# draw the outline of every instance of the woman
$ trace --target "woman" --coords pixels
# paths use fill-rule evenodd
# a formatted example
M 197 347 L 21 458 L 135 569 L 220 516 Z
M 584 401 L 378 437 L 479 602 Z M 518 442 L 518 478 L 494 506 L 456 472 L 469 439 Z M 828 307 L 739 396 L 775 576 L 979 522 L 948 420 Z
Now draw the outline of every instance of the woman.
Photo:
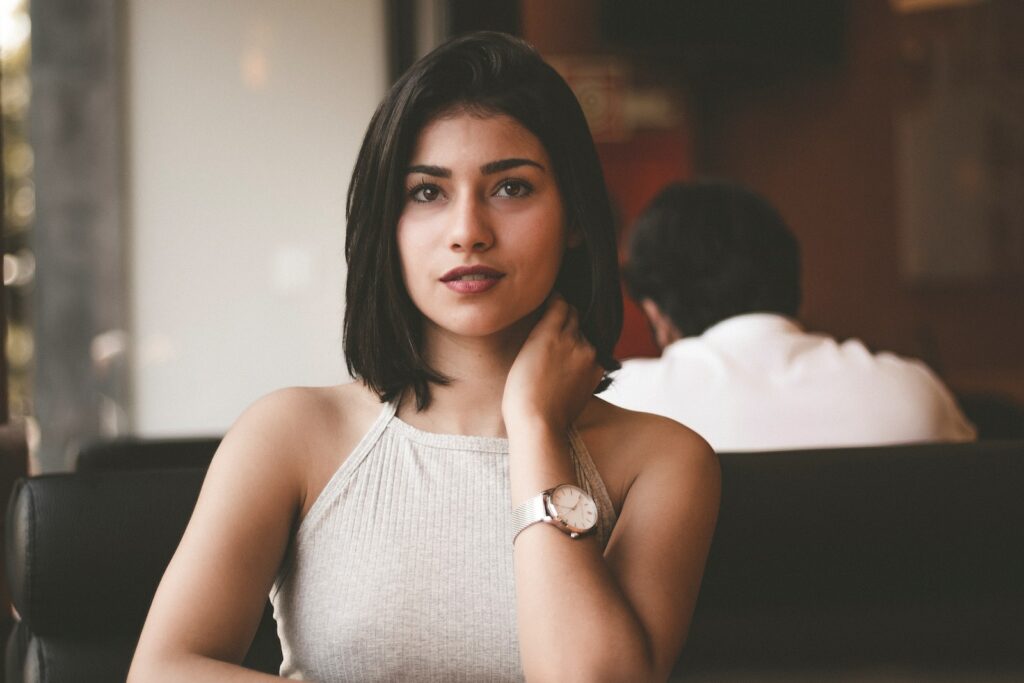
M 394 85 L 372 119 L 355 167 L 348 199 L 345 353 L 356 383 L 326 388 L 294 388 L 271 394 L 250 407 L 226 436 L 210 468 L 192 520 L 156 595 L 133 662 L 132 680 L 265 680 L 268 676 L 238 668 L 270 592 L 284 652 L 283 675 L 314 680 L 665 680 L 685 639 L 717 513 L 719 472 L 715 456 L 698 436 L 673 421 L 615 408 L 592 395 L 606 384 L 621 320 L 612 220 L 597 158 L 580 108 L 564 81 L 524 42 L 501 34 L 483 33 L 452 40 L 420 61 Z

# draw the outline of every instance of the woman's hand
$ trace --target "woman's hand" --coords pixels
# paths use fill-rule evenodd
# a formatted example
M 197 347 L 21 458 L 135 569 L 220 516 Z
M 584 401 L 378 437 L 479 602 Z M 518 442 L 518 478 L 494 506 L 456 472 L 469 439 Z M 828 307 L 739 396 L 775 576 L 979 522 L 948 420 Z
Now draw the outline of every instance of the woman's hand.
M 596 361 L 596 351 L 580 332 L 577 312 L 556 292 L 551 298 L 543 315 L 534 327 L 513 363 L 506 381 L 502 404 L 502 411 L 507 430 L 511 431 L 519 424 L 539 424 L 558 433 L 563 433 L 582 410 L 601 378 L 604 371 Z

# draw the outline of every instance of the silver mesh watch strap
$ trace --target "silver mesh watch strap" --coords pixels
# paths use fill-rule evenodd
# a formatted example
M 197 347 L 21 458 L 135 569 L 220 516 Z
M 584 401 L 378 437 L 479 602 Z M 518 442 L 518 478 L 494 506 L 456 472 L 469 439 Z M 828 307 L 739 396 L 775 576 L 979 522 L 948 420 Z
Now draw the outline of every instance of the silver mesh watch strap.
M 550 519 L 545 504 L 545 498 L 550 494 L 550 490 L 548 490 L 528 499 L 519 505 L 512 513 L 512 539 L 513 545 L 520 532 L 532 524 Z

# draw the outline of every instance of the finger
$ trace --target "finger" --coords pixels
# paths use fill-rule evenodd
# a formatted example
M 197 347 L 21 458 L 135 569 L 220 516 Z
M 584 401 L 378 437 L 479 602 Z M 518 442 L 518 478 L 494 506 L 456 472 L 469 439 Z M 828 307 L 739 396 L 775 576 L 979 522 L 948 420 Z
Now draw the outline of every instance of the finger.
M 562 295 L 556 290 L 552 290 L 544 303 L 545 310 L 551 310 L 554 308 L 559 308 L 563 305 L 568 305 L 568 304 Z
M 571 331 L 574 335 L 579 343 L 584 344 L 596 353 L 596 349 L 592 345 L 590 339 L 585 335 L 580 318 L 579 312 L 575 309 L 573 309 L 573 318 L 571 324 Z
M 541 321 L 545 325 L 549 325 L 555 330 L 561 330 L 565 325 L 567 317 L 571 308 L 567 302 L 559 296 L 553 296 L 549 300 Z
M 600 367 L 597 361 L 597 349 L 590 343 L 591 342 L 580 334 L 578 338 L 577 347 L 586 357 L 588 362 L 594 364 L 596 367 Z
M 579 318 L 578 311 L 572 306 L 567 304 L 568 309 L 562 326 L 562 331 L 568 333 L 574 334 L 579 336 Z

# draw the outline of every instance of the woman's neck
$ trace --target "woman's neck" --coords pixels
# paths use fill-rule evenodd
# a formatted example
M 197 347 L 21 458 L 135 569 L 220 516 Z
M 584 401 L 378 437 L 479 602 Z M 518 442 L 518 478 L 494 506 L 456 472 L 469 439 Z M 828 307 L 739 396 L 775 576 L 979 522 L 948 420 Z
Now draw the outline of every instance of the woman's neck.
M 416 411 L 414 395 L 408 394 L 399 405 L 398 415 L 404 421 L 426 431 L 441 433 L 505 437 L 506 433 L 501 408 L 506 379 L 510 369 L 532 326 L 531 320 L 529 325 L 518 325 L 501 333 L 487 337 L 461 337 L 437 328 L 426 330 L 424 347 L 425 355 L 432 368 L 452 381 L 447 385 L 431 385 L 431 404 L 423 411 Z

